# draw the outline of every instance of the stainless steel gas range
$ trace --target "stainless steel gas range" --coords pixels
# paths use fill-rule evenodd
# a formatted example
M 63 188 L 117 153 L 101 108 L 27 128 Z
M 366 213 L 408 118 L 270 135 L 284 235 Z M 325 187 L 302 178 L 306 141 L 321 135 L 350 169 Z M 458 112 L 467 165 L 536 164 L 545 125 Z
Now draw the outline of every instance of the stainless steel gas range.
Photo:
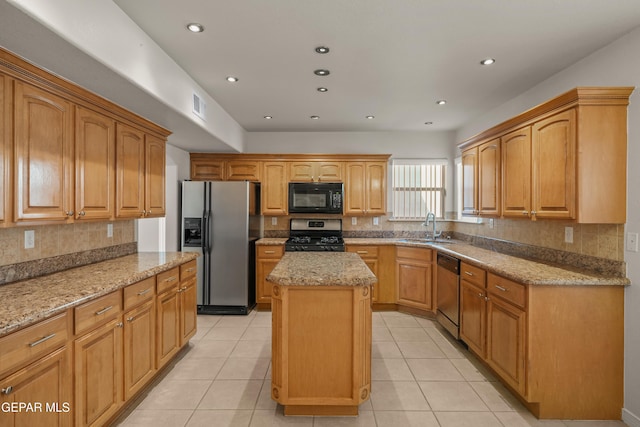
M 295 218 L 290 220 L 290 237 L 285 243 L 285 251 L 322 251 L 345 252 L 345 245 L 342 236 L 342 219 L 307 219 Z

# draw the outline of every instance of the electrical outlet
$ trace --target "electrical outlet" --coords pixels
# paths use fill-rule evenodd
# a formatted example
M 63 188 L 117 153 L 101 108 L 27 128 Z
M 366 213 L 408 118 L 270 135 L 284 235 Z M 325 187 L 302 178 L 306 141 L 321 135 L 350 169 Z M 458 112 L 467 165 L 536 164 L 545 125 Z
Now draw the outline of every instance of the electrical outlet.
M 573 243 L 573 227 L 565 227 L 565 243 Z
M 373 217 L 373 224 L 374 226 L 378 226 L 379 224 L 379 217 Z
M 107 236 L 108 238 L 112 238 L 113 236 L 113 224 L 109 223 L 108 225 L 107 223 Z
M 626 234 L 626 250 L 632 252 L 638 252 L 638 237 L 639 237 L 638 233 L 634 233 L 630 232 Z
M 357 217 L 352 217 L 352 219 L 351 224 L 353 225 L 357 225 Z
M 24 235 L 24 248 L 26 249 L 30 249 L 35 247 L 35 235 L 34 230 L 25 230 Z
M 494 220 L 495 219 L 491 218 L 489 220 L 489 228 L 492 229 L 494 228 Z
M 271 225 L 274 226 L 276 226 L 278 222 L 278 218 L 276 217 L 272 217 L 271 221 Z

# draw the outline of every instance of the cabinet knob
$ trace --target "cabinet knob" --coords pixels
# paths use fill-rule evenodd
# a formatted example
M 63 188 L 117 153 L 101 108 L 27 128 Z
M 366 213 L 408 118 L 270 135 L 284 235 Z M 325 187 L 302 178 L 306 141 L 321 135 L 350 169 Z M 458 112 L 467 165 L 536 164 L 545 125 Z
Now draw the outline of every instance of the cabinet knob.
M 531 213 L 532 216 L 535 216 L 537 212 L 534 210 L 532 210 Z
M 7 386 L 9 387 L 3 388 L 1 389 L 1 393 L 5 395 L 9 395 L 13 390 L 13 387 L 11 386 Z
M 116 327 L 121 328 L 123 327 L 123 322 L 120 322 L 116 324 Z
M 147 212 L 147 215 L 151 215 L 152 213 L 151 209 L 150 211 L 149 209 Z
M 67 216 L 72 216 L 74 215 L 74 211 L 72 210 L 68 211 L 66 213 Z
M 84 210 L 83 210 L 79 212 L 80 217 L 81 216 L 85 216 L 85 214 L 86 214 Z
M 134 319 L 134 317 L 130 317 L 126 319 L 128 323 L 129 321 L 129 323 L 132 322 Z
M 145 216 L 146 214 L 146 210 L 143 210 L 142 212 L 142 216 Z

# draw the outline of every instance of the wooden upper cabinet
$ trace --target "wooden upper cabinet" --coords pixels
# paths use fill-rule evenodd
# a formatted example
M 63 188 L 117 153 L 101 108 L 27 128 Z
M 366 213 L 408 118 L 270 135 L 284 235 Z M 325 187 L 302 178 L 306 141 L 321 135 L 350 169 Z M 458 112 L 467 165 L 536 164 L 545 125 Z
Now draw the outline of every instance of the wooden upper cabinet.
M 384 215 L 386 211 L 386 162 L 347 162 L 345 168 L 346 173 L 345 180 L 345 202 L 344 215 Z
M 478 210 L 481 215 L 491 215 L 496 216 L 500 214 L 500 192 L 501 188 L 500 181 L 501 150 L 500 139 L 496 138 L 483 144 L 478 147 Z
M 478 149 L 476 147 L 466 150 L 462 154 L 462 190 L 463 194 L 462 201 L 463 204 L 462 209 L 462 215 L 476 215 L 478 212 L 478 202 L 477 198 L 478 190 L 478 169 L 477 165 L 478 161 Z
M 1 122 L 0 131 L 0 226 L 4 226 L 11 222 L 11 215 L 10 211 L 11 207 L 11 178 L 10 174 L 11 170 L 12 127 L 11 89 L 10 80 L 6 77 L 0 74 L 0 118 Z
M 539 218 L 558 218 L 571 219 L 575 217 L 576 184 L 575 180 L 576 172 L 575 166 L 576 144 L 576 113 L 574 108 L 535 123 L 532 128 L 531 142 L 532 148 L 532 217 Z
M 164 140 L 150 135 L 146 135 L 145 140 L 145 207 L 144 211 L 146 217 L 160 217 L 165 215 L 166 208 L 165 193 L 165 175 L 166 165 L 165 152 L 166 148 Z
M 225 161 L 213 159 L 206 155 L 204 157 L 191 154 L 190 159 L 190 174 L 191 180 L 198 180 L 202 181 L 209 180 L 213 180 L 217 181 L 225 179 Z
M 139 218 L 144 216 L 145 198 L 145 138 L 144 133 L 136 129 L 126 125 L 118 123 L 117 128 L 116 152 L 117 156 L 116 167 L 116 183 L 117 187 L 116 198 L 116 216 L 120 218 Z
M 502 210 L 503 217 L 529 217 L 531 208 L 531 127 L 526 127 L 505 135 L 501 138 L 502 144 L 502 169 L 503 173 Z
M 15 155 L 14 218 L 15 222 L 46 220 L 66 221 L 73 218 L 74 211 L 73 192 L 73 105 L 65 99 L 25 83 L 15 82 L 15 140 Z
M 260 181 L 260 161 L 242 160 L 232 160 L 227 162 L 226 163 L 226 170 L 225 179 L 232 181 Z
M 76 199 L 75 218 L 80 220 L 89 219 L 110 219 L 115 216 L 115 121 L 101 114 L 81 107 L 76 107 L 75 157 L 76 171 Z
M 293 161 L 289 163 L 289 181 L 294 182 L 343 182 L 343 162 L 315 161 Z
M 288 199 L 287 176 L 287 166 L 286 162 L 263 162 L 262 180 L 261 189 L 261 211 L 263 215 L 282 216 L 288 214 Z

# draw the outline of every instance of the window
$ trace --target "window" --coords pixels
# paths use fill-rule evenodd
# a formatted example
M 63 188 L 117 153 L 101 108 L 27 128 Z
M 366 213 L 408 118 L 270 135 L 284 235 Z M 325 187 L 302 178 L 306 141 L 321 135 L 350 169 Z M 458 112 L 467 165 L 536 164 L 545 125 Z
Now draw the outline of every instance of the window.
M 437 218 L 444 218 L 444 209 L 446 160 L 434 159 L 394 159 L 392 163 L 392 184 L 393 218 L 403 220 L 424 220 L 428 212 L 433 212 Z

